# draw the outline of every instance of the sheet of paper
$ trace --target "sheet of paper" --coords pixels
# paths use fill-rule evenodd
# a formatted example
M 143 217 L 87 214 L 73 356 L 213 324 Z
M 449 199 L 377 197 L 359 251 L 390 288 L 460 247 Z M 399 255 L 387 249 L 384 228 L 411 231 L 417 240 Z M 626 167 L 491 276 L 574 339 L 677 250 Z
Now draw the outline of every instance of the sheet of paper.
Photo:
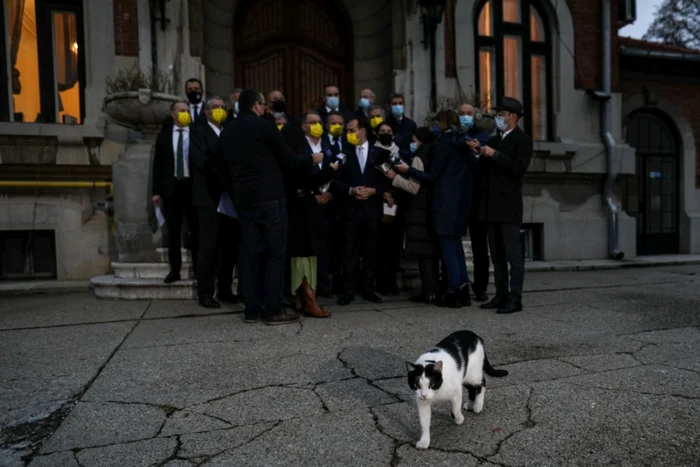
M 166 221 L 161 209 L 160 206 L 156 206 L 155 210 L 155 214 L 158 222 L 158 224 L 161 228 L 165 223 Z
M 234 205 L 228 193 L 223 193 L 220 199 L 219 206 L 218 204 L 217 212 L 233 218 L 238 219 L 238 215 Z
M 395 203 L 395 205 L 391 207 L 386 203 L 384 203 L 383 212 L 384 215 L 391 216 L 396 216 L 397 209 L 397 205 Z

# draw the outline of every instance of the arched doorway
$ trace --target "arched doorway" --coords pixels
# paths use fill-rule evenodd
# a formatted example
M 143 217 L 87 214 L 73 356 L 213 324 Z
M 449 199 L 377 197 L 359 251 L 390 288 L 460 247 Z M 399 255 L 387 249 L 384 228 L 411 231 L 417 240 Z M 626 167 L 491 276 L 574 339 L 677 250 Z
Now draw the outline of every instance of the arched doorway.
M 325 85 L 336 84 L 340 87 L 341 98 L 346 99 L 352 95 L 351 89 L 352 37 L 347 16 L 334 1 L 304 0 L 293 1 L 283 0 L 246 0 L 238 7 L 235 16 L 234 35 L 236 71 L 236 82 L 242 87 L 254 87 L 264 93 L 279 88 L 286 96 L 288 114 L 299 114 L 310 108 L 315 109 L 321 105 Z
M 679 175 L 679 140 L 673 124 L 665 115 L 649 110 L 642 110 L 631 113 L 625 120 L 626 138 L 628 144 L 636 149 L 636 174 L 627 181 L 624 209 L 636 218 L 637 226 L 637 255 L 674 254 L 679 252 L 679 200 L 681 179 Z

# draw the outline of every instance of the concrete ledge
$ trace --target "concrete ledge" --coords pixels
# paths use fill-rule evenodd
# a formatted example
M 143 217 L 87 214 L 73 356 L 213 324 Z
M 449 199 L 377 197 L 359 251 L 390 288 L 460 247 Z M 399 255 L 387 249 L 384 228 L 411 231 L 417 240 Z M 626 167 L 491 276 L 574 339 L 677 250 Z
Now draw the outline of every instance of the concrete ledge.
M 164 279 L 171 269 L 168 263 L 122 263 L 114 262 L 110 264 L 115 277 L 121 279 Z M 191 262 L 183 262 L 181 269 L 181 277 L 184 279 L 194 279 Z
M 25 295 L 46 294 L 65 293 L 84 292 L 90 290 L 90 281 L 85 280 L 65 281 L 50 280 L 50 281 L 21 281 L 0 282 L 0 296 Z
M 606 259 L 594 260 L 558 261 L 546 262 L 548 261 L 538 261 L 526 262 L 525 267 L 528 272 L 580 271 L 621 269 L 630 268 L 646 268 L 679 265 L 689 265 L 700 264 L 700 255 L 660 255 L 656 256 L 644 256 L 618 261 Z
M 113 276 L 101 276 L 90 279 L 90 283 L 92 284 L 94 293 L 97 298 L 110 299 L 136 300 L 183 299 L 193 299 L 195 295 L 195 281 L 190 279 L 183 280 L 170 284 L 165 284 L 162 279 L 124 279 Z

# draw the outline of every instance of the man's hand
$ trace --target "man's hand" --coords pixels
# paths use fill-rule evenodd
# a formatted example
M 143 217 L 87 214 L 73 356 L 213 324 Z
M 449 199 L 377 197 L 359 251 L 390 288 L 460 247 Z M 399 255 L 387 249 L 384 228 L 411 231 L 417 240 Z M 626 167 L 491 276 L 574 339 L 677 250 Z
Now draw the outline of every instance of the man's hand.
M 322 205 L 326 204 L 332 199 L 332 195 L 327 191 L 319 195 L 315 195 L 315 198 L 317 202 L 317 204 Z
M 337 171 L 340 166 L 340 163 L 337 161 L 332 163 L 331 162 L 330 167 L 335 171 Z
M 312 153 L 313 162 L 314 164 L 318 164 L 322 162 L 324 158 L 324 154 L 322 153 L 314 153 L 313 155 Z
M 152 196 L 151 201 L 155 206 L 159 206 L 159 205 L 161 201 L 161 196 L 157 195 L 153 195 L 155 196 Z
M 389 169 L 385 174 L 386 177 L 392 180 L 395 178 L 397 174 L 396 173 L 393 169 Z
M 481 148 L 481 154 L 487 157 L 493 157 L 496 151 L 492 148 L 488 146 L 485 146 Z
M 393 196 L 389 192 L 385 192 L 384 195 L 384 200 L 388 205 L 389 207 L 393 207 L 393 206 L 395 203 Z
M 366 200 L 368 199 L 372 196 L 376 194 L 376 189 L 374 188 L 362 187 L 355 190 L 355 196 L 357 200 Z
M 409 168 L 409 167 L 404 161 L 400 161 L 399 163 L 394 166 L 397 171 L 402 174 L 406 174 Z
M 475 154 L 479 154 L 480 152 L 480 144 L 478 140 L 477 139 L 473 139 L 467 143 L 470 148 Z

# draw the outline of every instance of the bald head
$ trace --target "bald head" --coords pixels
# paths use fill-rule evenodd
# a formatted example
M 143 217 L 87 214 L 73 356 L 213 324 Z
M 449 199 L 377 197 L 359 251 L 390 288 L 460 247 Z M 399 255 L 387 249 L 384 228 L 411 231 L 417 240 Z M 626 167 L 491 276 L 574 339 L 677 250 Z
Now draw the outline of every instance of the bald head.
M 280 90 L 272 90 L 268 95 L 268 101 L 269 103 L 277 101 L 284 101 L 285 99 L 284 95 L 283 94 Z
M 475 113 L 475 111 L 474 107 L 470 104 L 463 104 L 459 106 L 458 112 L 459 116 L 467 115 L 468 116 L 474 117 Z

